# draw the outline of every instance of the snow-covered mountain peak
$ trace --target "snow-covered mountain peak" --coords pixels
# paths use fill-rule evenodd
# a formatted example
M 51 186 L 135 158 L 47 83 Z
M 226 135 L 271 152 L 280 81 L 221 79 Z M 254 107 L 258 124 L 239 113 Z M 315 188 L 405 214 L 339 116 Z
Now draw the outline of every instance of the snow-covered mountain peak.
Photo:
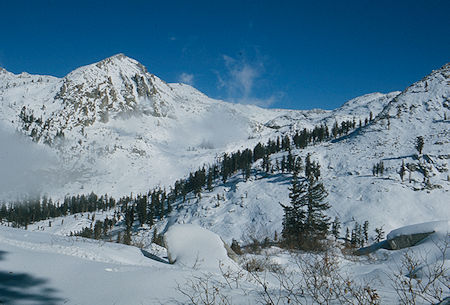
M 265 109 L 252 105 L 241 105 L 212 99 L 189 85 L 177 83 L 169 84 L 152 74 L 139 62 L 122 54 L 118 54 L 95 63 L 78 68 L 62 78 L 34 75 L 17 75 L 7 72 L 0 72 L 0 120 L 15 129 L 33 138 L 35 142 L 48 144 L 54 147 L 66 164 L 76 163 L 103 174 L 102 178 L 94 174 L 88 178 L 89 182 L 77 183 L 69 187 L 71 192 L 78 192 L 87 184 L 95 192 L 122 195 L 131 191 L 143 191 L 156 184 L 167 184 L 204 164 L 211 163 L 222 153 L 255 146 L 258 142 L 264 143 L 271 139 L 306 128 L 311 129 L 320 124 L 325 124 L 331 127 L 334 123 L 349 119 L 364 120 L 371 110 L 376 115 L 397 93 L 384 94 L 376 93 L 354 99 L 337 110 L 310 110 L 306 111 L 273 109 Z
M 167 84 L 154 75 L 149 73 L 145 67 L 137 61 L 122 54 L 118 54 L 96 63 L 79 68 L 70 73 L 63 79 L 63 83 L 55 97 L 56 100 L 61 100 L 67 109 L 72 109 L 72 112 L 77 113 L 77 117 L 84 117 L 85 125 L 90 125 L 97 120 L 106 123 L 111 117 L 148 114 L 158 117 L 167 116 L 172 109 L 165 97 L 172 90 Z
M 372 102 L 380 98 L 384 98 L 384 97 L 388 96 L 391 98 L 401 93 L 400 91 L 396 91 L 386 94 L 385 94 L 378 92 L 371 93 L 360 96 L 352 99 L 344 103 L 340 108 L 353 108 L 363 106 L 367 106 L 367 104 Z
M 5 74 L 9 73 L 7 70 L 2 67 L 0 67 L 0 76 L 1 74 Z
M 130 77 L 136 74 L 142 75 L 148 73 L 147 69 L 143 65 L 137 61 L 120 53 L 116 55 L 112 56 L 95 63 L 80 67 L 73 71 L 69 73 L 66 77 L 72 79 L 78 76 L 83 75 L 92 75 L 90 76 L 101 74 L 107 75 L 113 77 L 117 74 L 121 74 L 126 75 Z

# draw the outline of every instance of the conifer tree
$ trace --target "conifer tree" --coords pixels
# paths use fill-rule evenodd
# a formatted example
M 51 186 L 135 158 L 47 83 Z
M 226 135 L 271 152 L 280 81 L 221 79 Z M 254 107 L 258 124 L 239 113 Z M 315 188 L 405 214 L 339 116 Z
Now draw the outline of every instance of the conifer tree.
M 375 230 L 376 236 L 375 238 L 376 242 L 380 242 L 384 237 L 385 231 L 384 233 L 383 227 L 379 227 L 381 228 L 376 228 Z
M 363 225 L 363 234 L 364 242 L 367 243 L 369 239 L 368 233 L 369 227 L 369 222 L 366 220 Z
M 328 203 L 324 201 L 328 194 L 323 185 L 324 184 L 320 182 L 313 176 L 309 176 L 311 177 L 307 177 L 308 181 L 308 190 L 307 188 L 308 195 L 307 216 L 305 225 L 305 229 L 310 238 L 324 238 L 328 232 L 329 224 L 329 219 L 323 212 L 329 209 L 330 207 Z
M 421 153 L 422 155 L 422 152 L 424 144 L 424 138 L 422 136 L 418 136 L 416 139 L 415 147 L 420 155 Z
M 213 181 L 213 172 L 212 168 L 210 168 L 208 169 L 207 182 L 206 181 L 207 186 L 206 187 L 208 191 L 212 191 L 213 187 L 212 185 Z
M 323 212 L 331 207 L 325 201 L 327 193 L 323 185 L 318 179 L 320 175 L 319 165 L 315 162 L 311 162 L 309 155 L 307 161 L 309 169 L 307 171 L 308 175 L 304 178 L 298 178 L 298 171 L 294 171 L 289 197 L 291 201 L 289 206 L 282 205 L 284 210 L 283 229 L 282 235 L 288 245 L 302 248 L 318 246 L 318 240 L 322 239 L 327 235 L 329 227 L 329 219 Z
M 404 160 L 402 160 L 402 163 L 399 173 L 401 180 L 403 183 L 403 179 L 406 172 L 406 168 L 404 162 Z
M 332 223 L 332 227 L 331 232 L 333 236 L 338 240 L 340 232 L 341 224 L 337 215 Z
M 303 240 L 304 228 L 306 219 L 307 191 L 306 179 L 299 179 L 297 172 L 294 172 L 291 184 L 289 197 L 290 199 L 290 205 L 285 205 L 281 204 L 284 210 L 283 227 L 282 235 L 289 246 L 298 246 Z

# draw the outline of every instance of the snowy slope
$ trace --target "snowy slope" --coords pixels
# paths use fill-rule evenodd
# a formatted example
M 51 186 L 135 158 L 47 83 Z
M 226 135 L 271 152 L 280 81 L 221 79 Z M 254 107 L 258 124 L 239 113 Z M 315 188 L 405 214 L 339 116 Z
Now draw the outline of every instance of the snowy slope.
M 44 122 L 50 122 L 43 132 L 64 132 L 64 137 L 54 141 L 52 148 L 59 153 L 65 168 L 61 180 L 63 185 L 52 184 L 46 191 L 61 196 L 68 193 L 107 193 L 114 196 L 146 191 L 157 184 L 168 185 L 204 164 L 211 163 L 224 152 L 252 146 L 259 142 L 282 134 L 324 123 L 331 127 L 337 121 L 347 120 L 364 121 L 371 111 L 376 116 L 373 122 L 338 140 L 294 152 L 304 156 L 309 152 L 320 162 L 325 186 L 330 194 L 328 200 L 332 206 L 330 216 L 339 216 L 344 225 L 352 228 L 354 219 L 361 223 L 370 219 L 371 228 L 384 226 L 385 230 L 410 223 L 450 218 L 446 205 L 448 201 L 448 156 L 449 146 L 448 121 L 443 118 L 449 107 L 449 64 L 443 67 L 403 91 L 386 94 L 374 93 L 350 100 L 341 107 L 332 111 L 317 110 L 303 111 L 261 109 L 255 106 L 232 104 L 211 99 L 190 86 L 182 84 L 168 84 L 151 74 L 138 62 L 120 54 L 97 63 L 79 68 L 62 79 L 24 74 L 14 75 L 4 70 L 0 72 L 2 105 L 0 112 L 4 123 L 16 128 L 25 127 L 18 117 L 23 105 Z M 211 229 L 229 241 L 253 234 L 271 236 L 275 231 L 280 232 L 282 211 L 279 204 L 288 202 L 289 176 L 279 174 L 263 180 L 256 167 L 254 179 L 244 183 L 239 177 L 209 193 L 204 193 L 201 200 L 193 199 L 168 222 L 192 222 Z M 418 135 L 425 136 L 424 156 L 417 158 L 414 143 Z M 372 177 L 372 166 L 381 161 L 386 165 L 384 177 Z M 411 183 L 407 172 L 402 183 L 398 174 L 402 161 L 411 167 Z M 32 123 L 28 129 L 38 128 L 37 123 Z M 281 154 L 273 157 L 273 161 L 282 158 Z M 424 183 L 423 168 L 428 172 Z
M 36 233 L 2 227 L 0 235 L 1 255 L 1 264 L 0 299 L 3 303 L 24 304 L 153 304 L 170 300 L 175 293 L 176 281 L 189 274 L 189 270 L 185 270 L 151 260 L 145 257 L 138 248 L 117 244 L 107 243 L 78 238 L 72 238 L 60 237 L 43 233 Z
M 450 219 L 450 182 L 448 178 L 450 144 L 448 127 L 449 121 L 443 119 L 446 112 L 449 117 L 449 65 L 446 65 L 408 88 L 392 100 L 371 123 L 342 138 L 292 152 L 304 157 L 309 153 L 320 163 L 323 182 L 329 194 L 327 200 L 331 206 L 329 217 L 338 217 L 343 224 L 342 235 L 347 227 L 352 230 L 356 221 L 361 224 L 368 219 L 372 236 L 375 228 L 383 227 L 385 231 L 413 223 Z M 252 178 L 245 183 L 240 174 L 211 192 L 204 192 L 201 199 L 192 199 L 173 215 L 167 224 L 178 223 L 196 223 L 217 233 L 230 243 L 233 238 L 244 243 L 249 241 L 254 237 L 261 240 L 267 237 L 272 238 L 277 230 L 278 236 L 281 230 L 283 212 L 279 203 L 288 204 L 288 189 L 291 175 L 275 173 L 264 178 L 265 174 L 257 163 L 253 169 Z M 414 145 L 418 135 L 425 137 L 424 155 L 418 156 Z M 373 176 L 372 171 L 373 166 L 380 161 L 384 162 L 385 171 L 383 176 Z M 402 183 L 399 173 L 402 161 L 411 168 L 406 174 Z M 272 155 L 272 165 L 281 160 L 283 153 Z M 348 102 L 343 108 L 362 100 L 373 97 L 368 96 Z M 399 112 L 397 108 L 408 109 Z M 389 127 L 386 117 L 389 113 Z M 423 168 L 427 173 L 425 178 Z
M 149 72 L 143 65 L 121 53 L 96 63 L 79 68 L 60 79 L 48 76 L 30 75 L 26 73 L 16 75 L 0 69 L 0 120 L 8 129 L 20 131 L 42 144 L 46 143 L 58 152 L 60 161 L 57 180 L 61 182 L 43 191 L 60 197 L 67 193 L 106 193 L 116 196 L 145 191 L 159 184 L 166 185 L 207 163 L 212 163 L 218 155 L 244 147 L 253 147 L 259 140 L 264 142 L 285 132 L 312 127 L 325 121 L 331 125 L 336 121 L 353 118 L 357 120 L 366 118 L 371 110 L 376 113 L 397 94 L 374 94 L 351 101 L 343 106 L 342 110 L 330 111 L 317 110 L 303 111 L 263 109 L 255 106 L 234 104 L 211 99 L 192 87 L 184 84 L 168 84 Z

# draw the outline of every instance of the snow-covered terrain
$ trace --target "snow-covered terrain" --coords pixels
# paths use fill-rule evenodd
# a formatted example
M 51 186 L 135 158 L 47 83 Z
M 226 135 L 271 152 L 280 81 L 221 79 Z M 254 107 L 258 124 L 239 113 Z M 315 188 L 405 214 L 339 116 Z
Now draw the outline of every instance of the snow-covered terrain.
M 164 304 L 190 303 L 189 299 L 181 293 L 179 287 L 192 296 L 196 295 L 189 283 L 198 279 L 204 279 L 211 289 L 220 288 L 220 293 L 226 295 L 233 304 L 256 304 L 264 291 L 262 286 L 254 281 L 246 280 L 246 272 L 235 265 L 234 271 L 235 279 L 229 277 L 233 286 L 227 286 L 225 278 L 218 269 L 214 270 L 197 262 L 191 265 L 176 264 L 172 265 L 147 258 L 138 248 L 112 243 L 73 237 L 65 237 L 39 232 L 30 232 L 19 229 L 3 227 L 0 230 L 0 302 L 7 304 Z M 370 283 L 380 296 L 383 304 L 396 304 L 396 295 L 392 285 L 391 277 L 400 269 L 402 257 L 406 252 L 419 259 L 426 254 L 427 261 L 419 260 L 419 268 L 424 267 L 425 262 L 431 265 L 450 261 L 448 253 L 443 257 L 437 245 L 447 239 L 448 223 L 424 242 L 411 249 L 396 251 L 379 250 L 371 259 L 350 260 L 340 254 L 337 258 L 339 267 L 343 275 L 348 276 L 357 283 Z M 272 263 L 284 268 L 296 268 L 292 257 L 285 251 L 274 247 L 270 249 Z M 206 253 L 209 245 L 216 243 L 214 235 L 210 232 L 197 237 L 202 242 L 192 246 Z M 264 279 L 269 290 L 278 288 L 279 282 L 274 277 L 268 277 Z M 177 256 L 183 256 L 192 250 L 179 248 Z M 444 296 L 449 295 L 449 291 L 444 291 Z M 302 255 L 301 260 L 310 258 Z M 210 297 L 216 291 L 210 290 Z M 426 279 L 425 272 L 420 278 Z M 421 231 L 419 226 L 414 231 Z M 421 299 L 417 304 L 424 304 Z
M 0 178 L 0 198 L 7 199 L 32 185 L 34 190 L 60 200 L 65 194 L 95 193 L 116 196 L 144 193 L 156 186 L 168 189 L 175 180 L 185 177 L 191 171 L 220 160 L 223 154 L 254 146 L 258 143 L 324 124 L 330 129 L 343 121 L 354 121 L 357 127 L 346 135 L 328 141 L 313 143 L 302 149 L 291 146 L 290 152 L 304 160 L 307 154 L 320 163 L 321 179 L 328 193 L 327 201 L 332 208 L 326 212 L 331 218 L 338 217 L 342 223 L 341 233 L 369 220 L 370 241 L 374 241 L 374 228 L 392 231 L 388 238 L 404 234 L 436 232 L 413 248 L 394 251 L 380 249 L 371 256 L 358 259 L 339 254 L 337 259 L 342 270 L 358 283 L 371 282 L 381 296 L 382 304 L 395 304 L 396 295 L 392 285 L 392 271 L 398 270 L 405 253 L 412 250 L 415 258 L 422 259 L 419 274 L 442 261 L 447 268 L 450 257 L 437 247 L 449 243 L 450 195 L 449 161 L 450 157 L 450 63 L 400 92 L 368 94 L 351 100 L 333 111 L 315 110 L 303 111 L 260 108 L 214 100 L 186 84 L 167 84 L 134 60 L 120 54 L 94 64 L 79 68 L 61 79 L 24 73 L 15 75 L 0 68 L 0 138 L 9 149 L 0 149 L 0 167 L 9 176 Z M 11 223 L 3 221 L 0 227 L 0 303 L 27 304 L 162 304 L 187 301 L 177 285 L 204 277 L 206 272 L 212 272 L 211 279 L 218 281 L 224 280 L 219 270 L 206 266 L 198 267 L 192 253 L 214 253 L 225 259 L 223 249 L 217 250 L 221 238 L 230 245 L 233 239 L 243 245 L 265 240 L 274 241 L 281 236 L 283 213 L 282 204 L 288 204 L 292 174 L 280 170 L 276 165 L 289 155 L 287 150 L 269 155 L 273 170 L 267 172 L 262 169 L 262 160 L 252 163 L 250 178 L 244 179 L 242 173 L 233 174 L 225 183 L 217 178 L 212 189 L 177 199 L 170 214 L 162 219 L 156 217 L 154 227 L 134 225 L 133 243 L 144 249 L 107 242 L 116 239 L 118 232 L 124 228 L 124 213 L 120 208 L 48 219 L 28 225 L 28 231 L 10 228 Z M 261 287 L 257 282 L 244 280 L 239 289 L 221 286 L 236 304 L 252 304 L 260 300 Z M 117 225 L 102 242 L 70 236 L 86 227 L 94 227 L 95 221 L 118 216 Z M 174 252 L 180 264 L 168 265 L 166 249 L 151 243 L 155 230 L 177 241 Z M 287 251 L 272 246 L 267 251 L 271 261 L 289 270 L 297 266 Z M 420 153 L 415 146 L 419 135 L 425 140 Z M 274 289 L 279 286 L 275 278 L 268 276 L 268 285 Z M 383 163 L 383 173 L 373 174 L 374 165 Z M 262 259 L 262 255 L 250 254 L 250 258 Z M 28 139 L 20 138 L 17 134 L 27 135 Z M 366 122 L 371 112 L 374 119 Z
M 297 111 L 289 110 L 265 109 L 250 105 L 240 105 L 211 99 L 189 85 L 181 84 L 168 84 L 149 72 L 138 62 L 119 53 L 100 62 L 77 69 L 61 79 L 48 76 L 31 75 L 26 73 L 15 75 L 3 69 L 0 70 L 0 121 L 6 130 L 17 130 L 32 137 L 36 142 L 50 144 L 59 155 L 59 159 L 54 161 L 55 169 L 47 176 L 59 182 L 42 187 L 41 191 L 60 198 L 67 193 L 88 193 L 93 191 L 99 194 L 107 193 L 114 196 L 120 196 L 135 192 L 144 192 L 158 184 L 168 185 L 204 164 L 212 163 L 219 156 L 225 152 L 253 146 L 260 141 L 264 142 L 285 132 L 307 128 L 326 122 L 331 126 L 335 122 L 350 119 L 363 120 L 369 116 L 370 110 L 376 115 L 398 92 L 386 94 L 371 94 L 350 101 L 341 108 L 332 112 L 321 110 Z
M 429 221 L 450 219 L 450 186 L 449 171 L 450 147 L 449 120 L 443 118 L 450 115 L 449 92 L 450 65 L 449 64 L 408 88 L 392 100 L 369 125 L 357 129 L 352 133 L 334 141 L 307 147 L 301 150 L 293 150 L 293 153 L 304 157 L 309 153 L 320 163 L 323 182 L 329 194 L 327 200 L 331 205 L 330 217 L 338 216 L 344 227 L 353 228 L 355 221 L 362 223 L 367 220 L 370 222 L 370 230 L 381 227 L 388 230 L 414 223 Z M 230 242 L 232 238 L 243 240 L 252 236 L 257 237 L 272 236 L 275 231 L 280 232 L 282 211 L 279 203 L 288 204 L 289 175 L 282 174 L 264 175 L 255 165 L 253 177 L 245 183 L 237 174 L 235 180 L 217 188 L 211 193 L 206 192 L 200 200 L 196 199 L 175 214 L 171 222 L 196 223 L 212 230 Z M 417 136 L 423 136 L 425 140 L 423 154 L 418 155 L 415 145 Z M 384 165 L 384 174 L 375 177 L 372 172 L 373 166 L 381 161 Z M 283 153 L 272 155 L 272 165 L 281 160 Z M 403 162 L 408 168 L 402 180 L 399 174 Z M 348 102 L 352 105 L 358 99 Z M 347 103 L 341 108 L 348 108 Z

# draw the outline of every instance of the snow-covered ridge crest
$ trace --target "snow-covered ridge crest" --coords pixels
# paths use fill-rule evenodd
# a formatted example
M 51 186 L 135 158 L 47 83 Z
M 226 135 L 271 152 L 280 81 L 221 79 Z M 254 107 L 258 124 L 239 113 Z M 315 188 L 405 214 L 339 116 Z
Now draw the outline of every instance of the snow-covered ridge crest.
M 439 69 L 434 71 L 419 81 L 413 84 L 407 88 L 393 100 L 387 104 L 385 108 L 380 114 L 380 118 L 391 116 L 402 117 L 409 120 L 414 118 L 417 120 L 442 120 L 446 112 L 450 110 L 450 62 Z

